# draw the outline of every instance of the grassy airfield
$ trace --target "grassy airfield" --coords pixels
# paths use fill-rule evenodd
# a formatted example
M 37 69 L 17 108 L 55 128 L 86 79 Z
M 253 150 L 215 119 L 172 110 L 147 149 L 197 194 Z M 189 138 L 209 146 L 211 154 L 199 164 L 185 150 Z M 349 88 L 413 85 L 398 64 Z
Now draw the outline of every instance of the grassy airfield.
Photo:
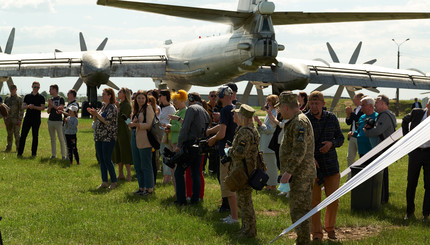
M 0 215 L 3 219 L 0 223 L 0 230 L 5 244 L 266 244 L 291 224 L 289 212 L 289 199 L 268 191 L 253 192 L 253 199 L 257 217 L 258 235 L 256 239 L 239 239 L 236 235 L 240 225 L 224 225 L 219 220 L 227 215 L 218 213 L 217 209 L 220 202 L 220 193 L 217 179 L 207 174 L 204 202 L 197 206 L 176 207 L 173 203 L 174 187 L 170 184 L 162 184 L 162 172 L 158 173 L 155 195 L 144 197 L 132 195 L 137 189 L 137 181 L 133 171 L 133 182 L 119 182 L 119 187 L 113 191 L 95 189 L 101 182 L 100 172 L 95 156 L 91 119 L 79 119 L 78 147 L 82 165 L 70 165 L 68 161 L 50 160 L 50 143 L 46 119 L 42 119 L 40 131 L 38 156 L 34 159 L 29 158 L 31 145 L 31 133 L 28 137 L 23 159 L 17 159 L 14 147 L 12 153 L 0 152 Z M 405 195 L 407 170 L 407 156 L 389 167 L 390 175 L 390 201 L 377 212 L 353 212 L 350 207 L 350 193 L 340 199 L 337 221 L 338 241 L 343 244 L 426 244 L 430 242 L 429 224 L 420 221 L 424 188 L 422 176 L 418 185 L 416 199 L 416 220 L 403 221 L 406 205 Z M 347 142 L 338 151 L 342 171 L 346 167 Z M 294 244 L 294 233 L 281 237 L 276 244 Z M 3 150 L 6 144 L 6 131 L 3 123 L 0 128 L 0 149 Z M 341 124 L 345 136 L 349 127 L 345 124 Z M 334 243 L 324 239 L 325 245 Z

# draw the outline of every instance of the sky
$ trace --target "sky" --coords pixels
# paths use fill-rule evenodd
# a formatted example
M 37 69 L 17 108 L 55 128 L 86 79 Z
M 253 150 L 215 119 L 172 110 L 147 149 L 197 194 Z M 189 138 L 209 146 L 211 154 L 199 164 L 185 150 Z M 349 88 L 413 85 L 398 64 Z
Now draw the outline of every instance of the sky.
M 79 51 L 79 32 L 83 32 L 89 50 L 95 50 L 105 37 L 109 38 L 105 50 L 154 48 L 161 47 L 165 40 L 171 39 L 175 43 L 197 38 L 223 34 L 228 30 L 228 26 L 206 22 L 96 5 L 96 0 L 0 0 L 0 46 L 4 49 L 12 26 L 16 28 L 15 41 L 12 53 L 16 54 L 53 52 L 54 48 L 64 51 Z M 347 63 L 358 43 L 364 41 L 357 63 L 363 63 L 374 58 L 378 60 L 375 65 L 396 68 L 397 64 L 397 46 L 392 39 L 400 43 L 408 38 L 411 39 L 400 46 L 400 67 L 404 69 L 413 68 L 430 73 L 430 51 L 429 47 L 430 29 L 430 19 L 428 20 L 411 20 L 295 25 L 274 26 L 278 43 L 285 45 L 285 51 L 280 52 L 278 57 L 309 59 L 320 58 L 332 62 L 326 47 L 326 42 L 330 42 L 341 62 Z M 430 1 L 422 0 L 412 0 L 408 1 L 396 0 L 327 1 L 315 0 L 273 0 L 277 11 L 330 12 L 372 12 L 376 11 L 415 12 L 430 12 Z M 49 85 L 55 83 L 59 85 L 60 91 L 65 92 L 72 87 L 77 78 L 22 78 L 16 77 L 13 81 L 17 84 L 19 93 L 24 94 L 31 91 L 31 82 L 36 80 L 41 82 L 41 91 L 49 91 Z M 237 1 L 225 0 L 212 1 L 206 0 L 147 0 L 146 2 L 230 10 L 235 11 L 237 7 Z M 155 88 L 154 84 L 150 78 L 110 78 L 119 87 L 128 87 L 134 90 Z M 422 98 L 428 96 L 420 94 L 427 91 L 400 89 L 400 99 Z M 207 94 L 212 88 L 193 86 L 191 90 Z M 395 98 L 395 88 L 379 89 L 391 98 Z M 337 87 L 324 91 L 325 95 L 334 95 Z M 243 92 L 247 82 L 240 82 L 239 93 Z M 304 91 L 310 92 L 319 85 L 309 85 Z M 375 96 L 378 94 L 364 90 L 365 95 Z M 86 89 L 84 84 L 78 93 L 85 94 Z M 271 93 L 271 89 L 267 88 L 263 90 L 266 95 Z M 4 85 L 2 94 L 8 93 Z M 348 97 L 346 91 L 341 96 Z M 255 88 L 252 93 L 256 93 Z

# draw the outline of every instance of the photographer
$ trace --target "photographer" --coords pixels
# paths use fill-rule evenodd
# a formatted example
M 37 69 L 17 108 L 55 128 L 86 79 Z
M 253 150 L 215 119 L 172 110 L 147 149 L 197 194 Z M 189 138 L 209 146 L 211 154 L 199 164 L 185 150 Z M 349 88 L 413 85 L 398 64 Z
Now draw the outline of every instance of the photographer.
M 361 99 L 361 109 L 364 114 L 359 118 L 358 122 L 358 126 L 354 134 L 357 139 L 358 152 L 360 157 L 364 156 L 368 152 L 377 144 L 377 137 L 368 137 L 365 135 L 364 128 L 373 128 L 375 124 L 375 121 L 378 115 L 378 113 L 374 111 L 375 100 L 370 97 L 365 97 Z
M 175 152 L 179 152 L 180 148 L 189 147 L 198 141 L 198 139 L 205 137 L 205 132 L 210 123 L 210 118 L 206 110 L 202 107 L 200 94 L 194 92 L 188 94 L 188 102 L 189 106 L 186 112 L 180 132 L 179 131 L 178 143 L 175 149 Z M 177 200 L 174 202 L 179 205 L 186 205 L 185 184 L 184 174 L 189 165 L 191 171 L 192 181 L 192 189 L 193 191 L 191 199 L 191 204 L 198 203 L 200 190 L 200 164 L 201 156 L 196 148 L 196 150 L 188 150 L 187 162 L 183 164 L 178 164 L 175 170 L 176 190 Z
M 386 95 L 378 95 L 375 102 L 375 108 L 378 114 L 376 121 L 375 127 L 368 128 L 364 128 L 365 135 L 370 138 L 375 136 L 378 139 L 377 144 L 379 144 L 393 133 L 395 132 L 397 124 L 396 118 L 394 113 L 388 109 L 389 99 Z M 382 196 L 381 203 L 388 203 L 389 196 L 388 167 L 384 169 L 383 176 Z M 388 147 L 383 150 L 376 155 L 372 160 L 384 152 Z
M 219 210 L 221 212 L 231 210 L 231 215 L 226 218 L 225 222 L 230 224 L 238 222 L 238 212 L 237 207 L 236 196 L 235 192 L 230 191 L 227 187 L 223 182 L 228 173 L 230 162 L 226 162 L 224 157 L 225 155 L 224 149 L 227 142 L 228 141 L 232 142 L 235 132 L 236 127 L 236 123 L 234 122 L 232 109 L 234 109 L 232 102 L 232 97 L 233 93 L 232 89 L 226 86 L 224 86 L 219 88 L 217 92 L 219 100 L 222 104 L 223 108 L 221 109 L 220 116 L 220 123 L 216 126 L 207 130 L 206 135 L 210 135 L 215 134 L 208 141 L 209 146 L 213 146 L 216 142 L 218 148 L 218 152 L 221 159 L 220 170 L 220 177 L 221 193 L 223 198 L 223 202 Z

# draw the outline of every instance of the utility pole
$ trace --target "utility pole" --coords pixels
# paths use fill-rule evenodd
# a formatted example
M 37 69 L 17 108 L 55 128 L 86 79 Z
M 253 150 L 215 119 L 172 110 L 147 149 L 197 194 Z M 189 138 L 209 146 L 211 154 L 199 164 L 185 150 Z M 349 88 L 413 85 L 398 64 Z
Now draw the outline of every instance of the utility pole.
M 407 39 L 400 43 L 400 44 L 395 41 L 395 39 L 392 39 L 392 41 L 396 44 L 398 49 L 397 50 L 397 69 L 400 69 L 400 46 L 407 41 L 411 40 L 408 37 Z M 398 116 L 399 116 L 399 109 L 400 111 L 399 104 L 399 88 L 396 88 L 396 100 L 395 115 Z

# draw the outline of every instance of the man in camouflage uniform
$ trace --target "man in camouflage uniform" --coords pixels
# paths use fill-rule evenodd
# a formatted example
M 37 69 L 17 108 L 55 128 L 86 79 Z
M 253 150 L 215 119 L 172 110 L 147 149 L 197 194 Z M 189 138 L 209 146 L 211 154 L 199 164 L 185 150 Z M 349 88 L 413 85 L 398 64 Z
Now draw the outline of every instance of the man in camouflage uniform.
M 239 109 L 233 109 L 235 122 L 237 122 L 240 128 L 236 133 L 228 155 L 232 160 L 231 171 L 245 171 L 244 166 L 244 160 L 248 171 L 248 176 L 256 167 L 258 151 L 258 146 L 260 139 L 258 132 L 255 127 L 252 119 L 255 111 L 253 108 L 245 104 L 242 104 Z M 249 237 L 254 237 L 257 235 L 255 211 L 254 211 L 252 199 L 252 188 L 247 184 L 245 187 L 237 191 L 238 204 L 242 217 L 242 227 L 238 235 Z
M 313 130 L 310 120 L 300 110 L 297 103 L 297 95 L 289 91 L 283 91 L 279 97 L 279 103 L 275 106 L 279 106 L 282 115 L 284 120 L 288 120 L 284 127 L 284 135 L 280 147 L 280 162 L 282 176 L 281 183 L 287 183 L 288 177 L 288 173 L 292 175 L 290 182 L 291 191 L 290 192 L 290 214 L 293 223 L 310 211 L 311 207 L 313 180 L 314 181 L 316 177 L 316 168 L 314 160 L 314 137 Z M 310 244 L 310 220 L 308 219 L 296 227 L 297 239 L 296 244 Z
M 16 149 L 18 149 L 20 137 L 19 133 L 23 116 L 22 102 L 22 98 L 17 94 L 17 89 L 16 85 L 11 85 L 10 88 L 11 95 L 6 97 L 5 104 L 10 108 L 8 116 L 5 120 L 6 127 L 7 131 L 7 144 L 5 152 L 10 152 L 12 148 L 13 136 L 15 137 L 15 141 Z

